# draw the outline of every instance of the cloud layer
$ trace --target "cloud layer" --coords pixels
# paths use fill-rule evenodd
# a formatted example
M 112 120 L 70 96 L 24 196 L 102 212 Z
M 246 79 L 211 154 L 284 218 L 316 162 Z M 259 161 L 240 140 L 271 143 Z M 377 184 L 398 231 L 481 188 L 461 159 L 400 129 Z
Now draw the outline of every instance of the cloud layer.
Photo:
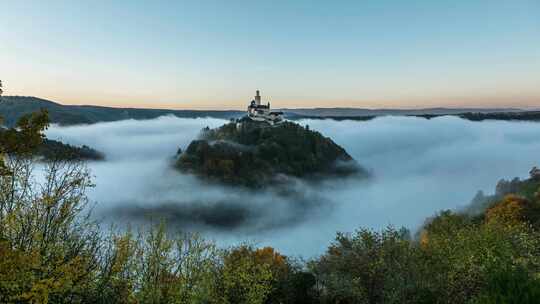
M 453 117 L 445 117 L 429 120 L 407 117 L 382 117 L 366 122 L 319 120 L 306 120 L 301 123 L 321 132 L 343 146 L 359 163 L 372 171 L 374 175 L 370 181 L 352 179 L 326 182 L 318 185 L 305 184 L 299 181 L 293 184 L 288 195 L 273 189 L 261 192 L 244 191 L 205 184 L 193 177 L 181 174 L 171 168 L 170 164 L 178 148 L 184 149 L 204 126 L 217 127 L 227 121 L 216 119 L 183 119 L 172 117 L 163 117 L 146 121 L 124 121 L 72 127 L 51 127 L 47 133 L 49 137 L 73 144 L 85 144 L 104 152 L 108 161 L 88 164 L 95 176 L 96 187 L 89 195 L 97 202 L 96 216 L 107 222 L 140 224 L 164 218 L 175 228 L 200 231 L 224 245 L 245 241 L 253 241 L 260 245 L 272 245 L 287 254 L 309 256 L 321 253 L 332 239 L 336 231 L 351 231 L 360 227 L 381 228 L 390 224 L 415 229 L 429 216 L 441 209 L 456 208 L 468 203 L 477 190 L 491 191 L 499 179 L 525 175 L 531 167 L 540 161 L 540 124 L 518 122 L 471 122 Z

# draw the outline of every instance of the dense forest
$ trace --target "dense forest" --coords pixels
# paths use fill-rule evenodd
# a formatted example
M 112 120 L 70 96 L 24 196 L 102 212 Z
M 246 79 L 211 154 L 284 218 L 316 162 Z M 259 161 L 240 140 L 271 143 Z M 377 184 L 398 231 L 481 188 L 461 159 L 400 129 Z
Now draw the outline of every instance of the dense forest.
M 52 159 L 45 163 L 46 178 L 39 181 L 31 180 L 36 161 L 33 155 L 43 140 L 43 131 L 48 123 L 47 113 L 42 112 L 22 117 L 18 124 L 20 135 L 16 140 L 0 136 L 0 299 L 0 303 L 313 303 L 537 303 L 540 296 L 540 239 L 538 234 L 540 213 L 540 182 L 536 171 L 531 171 L 531 179 L 500 182 L 494 196 L 477 195 L 471 209 L 458 212 L 446 210 L 434 215 L 416 233 L 392 227 L 379 231 L 359 228 L 356 232 L 338 234 L 321 256 L 305 261 L 282 255 L 273 248 L 257 248 L 248 244 L 223 249 L 195 234 L 170 231 L 164 222 L 143 230 L 119 232 L 113 229 L 106 234 L 89 218 L 87 191 L 93 184 L 84 162 Z
M 45 138 L 37 149 L 36 154 L 42 157 L 46 160 L 56 159 L 58 158 L 68 160 L 77 160 L 100 161 L 105 159 L 105 155 L 102 153 L 90 147 L 85 145 L 79 146 L 75 146 L 67 144 L 57 141 Z
M 208 179 L 217 180 L 224 183 L 256 188 L 271 184 L 277 184 L 287 176 L 291 176 L 299 178 L 309 178 L 313 180 L 330 176 L 335 177 L 349 176 L 355 174 L 368 175 L 345 150 L 330 139 L 317 132 L 301 126 L 292 122 L 285 122 L 272 126 L 265 122 L 257 122 L 244 118 L 224 125 L 216 129 L 204 129 L 199 140 L 193 141 L 184 152 L 180 153 L 176 166 L 181 170 L 193 173 Z

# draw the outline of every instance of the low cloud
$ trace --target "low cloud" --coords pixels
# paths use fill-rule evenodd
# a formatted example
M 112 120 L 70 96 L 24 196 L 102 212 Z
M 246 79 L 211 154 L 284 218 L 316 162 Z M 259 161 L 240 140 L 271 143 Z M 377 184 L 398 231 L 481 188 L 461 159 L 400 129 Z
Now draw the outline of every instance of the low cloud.
M 382 117 L 367 122 L 319 120 L 306 120 L 298 122 L 321 132 L 341 145 L 363 166 L 374 174 L 371 180 L 351 179 L 325 182 L 313 185 L 299 181 L 292 182 L 287 195 L 275 189 L 260 191 L 239 190 L 205 183 L 192 176 L 182 174 L 171 168 L 171 163 L 178 148 L 185 149 L 204 127 L 217 127 L 227 122 L 219 119 L 184 119 L 172 117 L 161 117 L 153 120 L 143 121 L 130 120 L 85 126 L 65 127 L 52 126 L 47 132 L 48 137 L 72 144 L 85 144 L 104 152 L 108 158 L 106 162 L 89 163 L 97 187 L 90 192 L 91 199 L 97 202 L 95 215 L 106 222 L 140 224 L 165 218 L 176 229 L 197 230 L 225 245 L 247 240 L 276 247 L 287 254 L 311 256 L 322 252 L 332 239 L 336 231 L 351 231 L 362 226 L 378 229 L 390 224 L 416 229 L 425 218 L 442 209 L 457 208 L 469 202 L 478 189 L 490 193 L 499 179 L 526 175 L 529 169 L 540 161 L 538 154 L 540 150 L 540 124 L 533 123 L 492 121 L 472 122 L 453 117 L 444 117 L 428 120 L 410 117 Z

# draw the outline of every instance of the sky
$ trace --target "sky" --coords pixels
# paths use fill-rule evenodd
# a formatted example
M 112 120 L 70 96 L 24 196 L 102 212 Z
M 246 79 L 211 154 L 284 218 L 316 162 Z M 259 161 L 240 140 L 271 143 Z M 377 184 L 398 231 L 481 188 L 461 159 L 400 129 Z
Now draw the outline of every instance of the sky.
M 431 107 L 540 107 L 540 0 L 430 0 L 282 1 L 207 1 L 50 1 L 0 0 L 0 78 L 4 83 L 6 95 L 38 96 L 66 104 L 92 104 L 108 106 L 191 109 L 244 109 L 256 89 L 261 89 L 264 100 L 279 108 L 312 107 L 410 108 Z

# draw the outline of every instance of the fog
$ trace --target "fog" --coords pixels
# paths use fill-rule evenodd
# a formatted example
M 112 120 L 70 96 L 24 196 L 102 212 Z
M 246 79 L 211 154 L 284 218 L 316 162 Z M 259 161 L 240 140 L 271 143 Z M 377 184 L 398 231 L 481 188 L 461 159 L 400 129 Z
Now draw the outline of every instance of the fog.
M 364 122 L 320 120 L 305 120 L 298 123 L 319 131 L 341 145 L 364 167 L 370 170 L 373 176 L 368 180 L 355 179 L 333 180 L 315 185 L 297 181 L 291 184 L 291 191 L 287 194 L 271 189 L 255 192 L 207 184 L 192 176 L 182 174 L 173 169 L 171 165 L 178 147 L 185 149 L 203 127 L 217 127 L 227 122 L 219 119 L 183 119 L 172 117 L 162 117 L 144 122 L 131 120 L 85 126 L 65 127 L 52 126 L 47 132 L 47 137 L 78 145 L 86 144 L 106 154 L 106 161 L 89 163 L 96 187 L 89 192 L 91 200 L 96 202 L 94 216 L 105 224 L 112 223 L 123 226 L 129 223 L 134 226 L 165 219 L 173 229 L 197 231 L 225 246 L 248 241 L 260 246 L 270 245 L 289 255 L 309 257 L 322 253 L 338 231 L 349 232 L 361 227 L 379 229 L 389 225 L 417 229 L 426 218 L 443 209 L 457 209 L 467 204 L 479 189 L 491 194 L 497 181 L 502 178 L 525 177 L 530 168 L 539 163 L 540 139 L 540 124 L 534 123 L 493 121 L 472 122 L 453 117 L 442 117 L 430 120 L 410 117 L 383 117 Z

